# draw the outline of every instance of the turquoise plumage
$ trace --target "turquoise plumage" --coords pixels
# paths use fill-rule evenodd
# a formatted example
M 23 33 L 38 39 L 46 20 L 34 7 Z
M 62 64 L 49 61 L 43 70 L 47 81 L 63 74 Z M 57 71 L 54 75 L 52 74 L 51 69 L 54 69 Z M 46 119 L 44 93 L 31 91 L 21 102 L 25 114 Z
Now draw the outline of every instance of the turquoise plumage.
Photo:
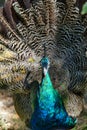
M 31 129 L 34 130 L 55 130 L 57 129 L 66 130 L 70 129 L 74 127 L 77 121 L 76 118 L 71 118 L 73 117 L 69 116 L 65 109 L 62 99 L 58 91 L 54 89 L 53 85 L 51 81 L 50 76 L 48 72 L 49 66 L 49 59 L 45 57 L 43 57 L 41 61 L 42 69 L 43 73 L 42 71 L 42 79 L 41 84 L 40 84 L 38 89 L 36 103 L 35 102 L 35 107 L 31 120 Z

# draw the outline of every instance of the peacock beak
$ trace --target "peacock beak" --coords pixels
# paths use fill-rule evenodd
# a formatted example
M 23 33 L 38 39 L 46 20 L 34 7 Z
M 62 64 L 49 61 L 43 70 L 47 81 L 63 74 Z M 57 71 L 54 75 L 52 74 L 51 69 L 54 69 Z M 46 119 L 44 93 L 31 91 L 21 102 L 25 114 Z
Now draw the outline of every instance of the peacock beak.
M 46 75 L 48 71 L 49 70 L 45 67 L 44 66 L 43 71 L 45 77 Z

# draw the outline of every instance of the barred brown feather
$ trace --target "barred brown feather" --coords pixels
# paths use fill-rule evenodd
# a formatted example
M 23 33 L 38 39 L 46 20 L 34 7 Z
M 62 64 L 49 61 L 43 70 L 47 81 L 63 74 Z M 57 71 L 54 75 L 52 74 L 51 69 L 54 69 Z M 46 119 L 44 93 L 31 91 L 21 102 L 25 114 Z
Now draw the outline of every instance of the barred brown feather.
M 44 50 L 43 46 L 45 43 L 46 49 L 46 54 L 50 59 L 51 64 L 50 71 L 51 78 L 54 85 L 57 89 L 62 89 L 59 87 L 65 85 L 64 89 L 68 88 L 71 95 L 82 93 L 83 94 L 85 89 L 87 85 L 87 44 L 87 35 L 86 31 L 87 25 L 87 17 L 82 17 L 79 10 L 81 10 L 77 6 L 78 4 L 76 0 L 66 0 L 66 2 L 61 2 L 53 0 L 45 0 L 31 1 L 27 0 L 27 1 L 22 0 L 22 2 L 19 0 L 10 0 L 12 1 L 7 0 L 4 6 L 4 8 L 0 9 L 0 68 L 1 66 L 0 75 L 0 87 L 6 85 L 13 94 L 14 103 L 17 111 L 21 118 L 24 120 L 30 119 L 32 112 L 31 108 L 33 100 L 30 96 L 35 95 L 37 88 L 34 83 L 34 86 L 31 84 L 35 81 L 41 81 L 41 71 L 40 62 L 41 58 L 44 54 Z M 31 74 L 27 78 L 27 80 L 32 87 L 28 90 L 24 83 L 28 72 Z M 76 101 L 70 98 L 70 102 L 78 103 L 78 97 Z M 80 113 L 82 109 L 80 106 L 79 112 Z M 76 98 L 76 95 L 70 97 Z M 35 88 L 32 92 L 33 86 Z M 30 94 L 25 94 L 25 92 L 29 93 Z M 77 115 L 75 111 L 75 117 Z M 72 115 L 72 110 L 71 113 Z M 27 112 L 27 117 L 26 115 Z M 29 92 L 30 89 L 30 93 Z

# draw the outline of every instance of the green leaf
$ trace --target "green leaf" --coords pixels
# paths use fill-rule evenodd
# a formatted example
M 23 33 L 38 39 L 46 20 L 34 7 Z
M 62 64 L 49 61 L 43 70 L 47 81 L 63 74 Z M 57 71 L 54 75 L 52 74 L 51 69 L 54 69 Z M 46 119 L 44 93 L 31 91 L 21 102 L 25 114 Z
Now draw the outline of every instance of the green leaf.
M 81 14 L 83 15 L 87 13 L 87 3 L 86 1 L 82 8 Z

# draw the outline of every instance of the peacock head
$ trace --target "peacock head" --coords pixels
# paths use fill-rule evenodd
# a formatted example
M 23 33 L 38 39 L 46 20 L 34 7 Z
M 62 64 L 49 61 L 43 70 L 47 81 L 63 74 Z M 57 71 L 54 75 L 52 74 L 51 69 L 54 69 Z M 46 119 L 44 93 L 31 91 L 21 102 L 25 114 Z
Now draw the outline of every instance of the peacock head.
M 49 68 L 50 63 L 48 58 L 47 57 L 43 57 L 41 60 L 41 64 L 43 71 L 44 77 L 47 73 Z

